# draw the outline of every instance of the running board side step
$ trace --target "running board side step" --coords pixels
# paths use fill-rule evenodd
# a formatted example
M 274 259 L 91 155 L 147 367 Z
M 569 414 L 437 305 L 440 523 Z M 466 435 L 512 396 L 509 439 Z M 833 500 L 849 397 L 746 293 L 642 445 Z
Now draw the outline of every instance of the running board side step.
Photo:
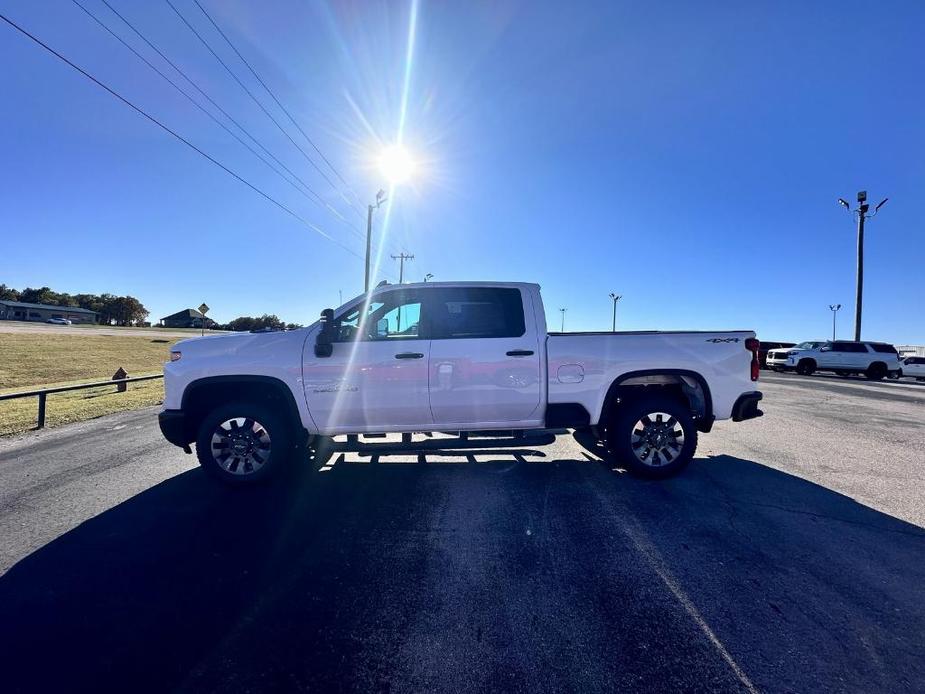
M 346 442 L 333 442 L 331 450 L 338 452 L 380 453 L 391 452 L 411 453 L 419 451 L 436 450 L 455 450 L 501 448 L 516 448 L 526 446 L 542 446 L 554 443 L 558 431 L 544 431 L 527 435 L 499 438 L 471 438 L 464 436 L 445 438 L 429 438 L 423 441 L 412 441 L 409 434 L 403 435 L 403 441 L 399 442 L 369 443 L 361 442 L 351 434 Z

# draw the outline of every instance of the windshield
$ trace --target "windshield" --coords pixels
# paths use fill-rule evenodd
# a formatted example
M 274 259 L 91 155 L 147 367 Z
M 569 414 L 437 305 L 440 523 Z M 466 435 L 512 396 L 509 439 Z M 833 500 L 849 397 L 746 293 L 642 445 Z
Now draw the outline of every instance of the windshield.
M 810 349 L 814 349 L 824 343 L 817 341 L 805 341 L 807 342 L 802 342 L 796 345 L 793 349 L 801 349 L 805 350 Z

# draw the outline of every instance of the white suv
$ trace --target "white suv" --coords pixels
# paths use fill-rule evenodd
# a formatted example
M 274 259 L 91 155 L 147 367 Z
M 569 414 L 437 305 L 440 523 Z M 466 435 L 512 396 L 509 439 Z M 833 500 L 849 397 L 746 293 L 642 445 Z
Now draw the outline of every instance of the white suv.
M 875 342 L 838 341 L 821 342 L 815 341 L 801 343 L 792 348 L 769 351 L 767 361 L 769 368 L 776 370 L 792 370 L 803 375 L 809 375 L 816 371 L 830 371 L 845 376 L 852 374 L 864 374 L 869 380 L 879 380 L 887 376 L 898 377 L 902 372 L 902 366 L 896 349 L 890 344 Z

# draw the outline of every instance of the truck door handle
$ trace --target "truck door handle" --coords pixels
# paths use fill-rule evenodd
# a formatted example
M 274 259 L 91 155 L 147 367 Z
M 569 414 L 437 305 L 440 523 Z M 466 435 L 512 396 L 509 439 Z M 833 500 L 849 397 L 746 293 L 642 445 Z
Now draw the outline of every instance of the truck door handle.
M 406 352 L 404 353 L 399 353 L 395 355 L 395 359 L 419 359 L 424 357 L 423 353 Z
M 535 352 L 532 350 L 513 350 L 506 352 L 507 356 L 517 357 L 532 356 Z

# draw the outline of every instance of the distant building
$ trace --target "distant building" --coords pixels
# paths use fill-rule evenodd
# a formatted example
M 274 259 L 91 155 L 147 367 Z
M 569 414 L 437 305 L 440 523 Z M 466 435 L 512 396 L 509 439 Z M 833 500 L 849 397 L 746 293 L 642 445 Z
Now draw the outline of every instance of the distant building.
M 28 303 L 6 300 L 0 300 L 0 320 L 12 320 L 42 322 L 52 318 L 61 318 L 69 320 L 75 323 L 85 323 L 92 324 L 98 322 L 98 313 L 84 308 Z
M 917 356 L 918 357 L 925 357 L 925 345 L 897 345 L 896 347 L 898 352 L 901 357 Z
M 204 317 L 199 311 L 189 308 L 167 316 L 160 319 L 159 324 L 168 328 L 201 328 Z M 206 322 L 205 327 L 215 326 L 215 322 L 208 318 L 204 318 Z

